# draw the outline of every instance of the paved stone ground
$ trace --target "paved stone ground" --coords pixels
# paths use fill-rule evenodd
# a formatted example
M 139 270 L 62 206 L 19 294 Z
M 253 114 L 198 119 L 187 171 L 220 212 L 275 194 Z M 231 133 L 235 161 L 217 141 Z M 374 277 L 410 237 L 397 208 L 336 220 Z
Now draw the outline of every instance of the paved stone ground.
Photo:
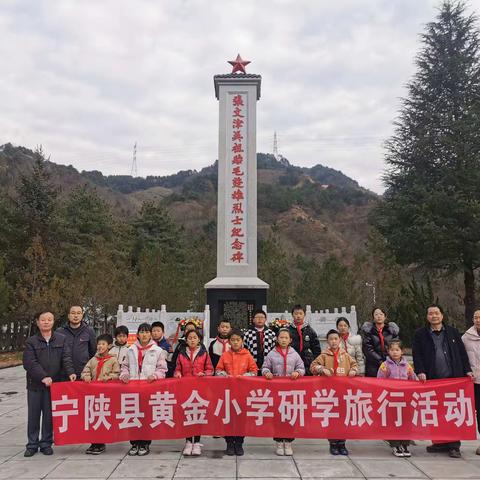
M 245 444 L 246 454 L 243 458 L 227 457 L 223 455 L 224 439 L 203 438 L 204 456 L 197 458 L 181 458 L 183 441 L 154 441 L 149 457 L 127 457 L 128 444 L 124 443 L 107 446 L 107 453 L 93 458 L 84 454 L 85 445 L 56 447 L 53 457 L 46 457 L 38 454 L 31 458 L 24 458 L 23 454 L 26 441 L 26 400 L 23 367 L 0 370 L 0 479 L 153 479 L 181 479 L 190 478 L 239 479 L 246 480 L 255 478 L 268 479 L 385 479 L 400 478 L 405 479 L 480 479 L 480 456 L 474 455 L 478 442 L 465 442 L 462 448 L 463 459 L 451 459 L 442 454 L 426 454 L 425 447 L 428 442 L 420 442 L 412 448 L 412 459 L 400 459 L 393 457 L 387 444 L 381 441 L 348 441 L 350 456 L 341 458 L 330 456 L 326 440 L 297 440 L 294 444 L 294 458 L 278 457 L 274 454 L 273 443 L 270 439 L 247 438 Z

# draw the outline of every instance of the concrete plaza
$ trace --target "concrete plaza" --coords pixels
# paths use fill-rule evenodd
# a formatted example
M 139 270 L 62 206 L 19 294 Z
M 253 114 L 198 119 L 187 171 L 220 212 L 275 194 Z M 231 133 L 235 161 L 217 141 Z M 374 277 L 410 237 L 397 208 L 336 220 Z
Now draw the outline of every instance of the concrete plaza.
M 21 366 L 0 370 L 0 479 L 153 479 L 181 479 L 190 478 L 241 479 L 260 478 L 264 480 L 273 479 L 383 479 L 400 478 L 405 479 L 480 479 L 480 456 L 474 455 L 478 442 L 464 442 L 462 448 L 463 459 L 451 459 L 443 454 L 427 454 L 424 448 L 429 442 L 419 442 L 411 448 L 413 456 L 409 459 L 394 458 L 388 445 L 381 441 L 347 441 L 350 457 L 331 457 L 326 440 L 297 440 L 294 444 L 294 457 L 279 457 L 274 454 L 273 443 L 270 439 L 247 438 L 245 444 L 246 456 L 238 458 L 224 456 L 224 439 L 203 438 L 204 456 L 197 458 L 182 458 L 181 453 L 184 441 L 153 441 L 150 455 L 143 457 L 130 457 L 126 455 L 129 447 L 127 443 L 109 445 L 106 452 L 98 457 L 84 455 L 85 445 L 54 447 L 54 456 L 46 457 L 39 453 L 31 458 L 24 458 L 23 454 L 26 441 L 26 399 L 24 371 Z

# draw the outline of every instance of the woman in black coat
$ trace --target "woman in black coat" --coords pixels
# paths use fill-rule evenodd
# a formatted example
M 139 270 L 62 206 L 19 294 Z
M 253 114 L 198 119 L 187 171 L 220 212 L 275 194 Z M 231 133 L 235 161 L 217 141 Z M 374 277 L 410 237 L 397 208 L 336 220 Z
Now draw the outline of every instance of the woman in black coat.
M 372 310 L 372 322 L 365 322 L 361 328 L 361 332 L 363 339 L 362 349 L 365 357 L 365 377 L 377 377 L 377 373 L 380 365 L 387 357 L 387 350 L 388 342 L 395 338 L 398 338 L 399 330 L 398 325 L 393 322 L 387 322 L 386 312 L 382 308 L 376 307 Z

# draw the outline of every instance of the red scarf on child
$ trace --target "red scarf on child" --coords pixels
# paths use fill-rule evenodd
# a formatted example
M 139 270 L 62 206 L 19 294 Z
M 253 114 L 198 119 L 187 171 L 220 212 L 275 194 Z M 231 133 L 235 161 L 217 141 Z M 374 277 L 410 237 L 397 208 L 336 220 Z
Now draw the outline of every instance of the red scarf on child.
M 301 324 L 295 324 L 299 337 L 299 352 L 300 354 L 303 350 L 303 344 L 302 327 L 303 323 Z
M 95 380 L 99 380 L 98 379 L 100 375 L 104 364 L 107 359 L 113 358 L 113 356 L 111 355 L 108 355 L 99 357 L 97 355 L 98 362 L 96 370 L 96 375 Z
M 190 353 L 191 371 L 192 375 L 194 375 L 194 367 L 195 351 L 197 348 L 198 347 L 193 347 L 193 348 L 189 346 L 188 349 Z
M 257 330 L 257 331 L 259 335 L 261 351 L 263 352 L 264 348 L 264 341 L 265 333 L 264 329 L 262 330 Z
M 288 345 L 285 352 L 283 352 L 283 349 L 279 346 L 277 346 L 276 349 L 280 354 L 283 358 L 283 364 L 284 368 L 283 372 L 283 376 L 287 376 L 287 358 L 289 349 Z
M 137 355 L 139 374 L 142 370 L 143 360 L 144 355 L 144 351 L 145 351 L 151 348 L 156 343 L 150 343 L 150 344 L 144 347 L 137 345 L 138 351 L 138 355 Z
M 227 349 L 228 341 L 228 337 L 227 339 L 223 339 L 218 336 L 216 338 L 218 342 L 222 344 L 222 353 L 225 353 Z
M 349 336 L 349 332 L 342 334 L 342 338 L 345 344 L 346 344 Z

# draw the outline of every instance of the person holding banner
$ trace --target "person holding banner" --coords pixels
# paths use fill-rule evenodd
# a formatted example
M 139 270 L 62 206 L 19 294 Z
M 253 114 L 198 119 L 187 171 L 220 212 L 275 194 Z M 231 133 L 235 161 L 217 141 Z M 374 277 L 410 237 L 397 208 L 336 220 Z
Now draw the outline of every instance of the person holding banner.
M 190 377 L 195 376 L 197 377 L 213 375 L 214 370 L 208 353 L 205 346 L 202 342 L 203 338 L 202 334 L 196 330 L 189 330 L 185 337 L 186 344 L 180 349 L 174 374 L 174 378 Z M 201 452 L 200 436 L 196 436 L 187 438 L 183 453 L 184 456 L 200 456 Z
M 480 433 L 480 310 L 476 310 L 474 313 L 473 320 L 474 325 L 468 329 L 462 337 L 469 359 L 470 365 L 474 375 L 474 393 L 477 422 L 477 428 Z M 480 447 L 478 447 L 476 451 L 476 455 L 480 455 Z
M 113 338 L 108 334 L 102 334 L 97 339 L 97 354 L 89 360 L 82 371 L 81 378 L 84 382 L 99 381 L 106 382 L 112 380 L 116 380 L 119 378 L 120 370 L 120 365 L 116 357 L 109 353 L 109 347 L 113 342 Z M 106 445 L 102 443 L 92 443 L 85 452 L 87 454 L 98 455 L 106 451 Z
M 233 329 L 229 336 L 229 340 L 231 349 L 223 353 L 220 359 L 215 372 L 217 376 L 257 376 L 258 368 L 251 354 L 243 345 L 243 334 L 241 330 L 237 329 Z M 240 436 L 225 436 L 227 446 L 225 453 L 230 456 L 236 455 L 240 456 L 244 455 L 244 451 L 243 447 L 244 437 Z
M 432 304 L 426 308 L 427 325 L 416 330 L 413 339 L 412 350 L 415 372 L 421 382 L 432 379 L 452 378 L 469 376 L 473 379 L 473 375 L 466 350 L 459 333 L 456 328 L 443 324 L 444 317 L 442 308 L 438 305 Z M 461 458 L 460 447 L 461 441 L 448 442 L 440 441 L 427 446 L 427 452 L 431 453 L 442 452 L 448 452 L 451 458 Z
M 358 371 L 358 367 L 355 359 L 350 356 L 341 346 L 341 339 L 338 331 L 331 329 L 326 336 L 328 346 L 327 350 L 319 355 L 312 363 L 310 368 L 313 375 L 324 375 L 328 377 L 337 376 L 346 376 L 353 377 L 357 375 Z M 331 455 L 343 455 L 347 456 L 349 453 L 346 447 L 346 439 L 329 439 L 330 451 Z
M 341 339 L 341 346 L 350 356 L 356 360 L 358 368 L 358 375 L 364 376 L 365 370 L 365 361 L 362 349 L 362 337 L 358 334 L 352 334 L 349 320 L 343 316 L 336 319 L 336 327 Z
M 388 355 L 386 361 L 381 364 L 376 377 L 380 378 L 402 380 L 418 380 L 418 379 L 412 367 L 403 356 L 402 343 L 400 339 L 394 339 L 389 342 L 387 347 L 388 351 Z M 410 440 L 389 440 L 389 444 L 392 449 L 393 455 L 397 457 L 410 457 L 411 455 L 408 447 L 410 446 L 411 442 Z
M 266 379 L 270 380 L 276 377 L 288 377 L 294 380 L 305 374 L 305 368 L 300 356 L 290 345 L 292 341 L 291 333 L 288 329 L 283 328 L 278 331 L 276 342 L 276 348 L 268 353 L 263 364 L 262 374 Z M 293 456 L 292 443 L 295 438 L 273 438 L 277 445 L 276 454 L 280 456 Z
M 147 323 L 143 323 L 139 325 L 137 333 L 137 341 L 128 349 L 128 353 L 126 359 L 121 368 L 120 379 L 122 382 L 127 383 L 131 380 L 146 380 L 150 383 L 166 377 L 167 365 L 165 358 L 164 352 L 151 337 L 151 326 Z M 144 456 L 149 454 L 150 440 L 132 440 L 130 449 L 127 455 L 134 456 Z
M 39 331 L 27 340 L 23 357 L 23 366 L 26 371 L 28 419 L 27 428 L 28 442 L 24 453 L 24 457 L 31 457 L 37 453 L 38 449 L 45 455 L 52 455 L 53 431 L 52 413 L 50 387 L 53 382 L 61 381 L 64 374 L 68 375 L 70 381 L 76 381 L 71 353 L 65 337 L 53 332 L 54 316 L 50 311 L 44 311 L 37 316 L 36 324 Z M 39 439 L 41 423 L 41 438 Z

